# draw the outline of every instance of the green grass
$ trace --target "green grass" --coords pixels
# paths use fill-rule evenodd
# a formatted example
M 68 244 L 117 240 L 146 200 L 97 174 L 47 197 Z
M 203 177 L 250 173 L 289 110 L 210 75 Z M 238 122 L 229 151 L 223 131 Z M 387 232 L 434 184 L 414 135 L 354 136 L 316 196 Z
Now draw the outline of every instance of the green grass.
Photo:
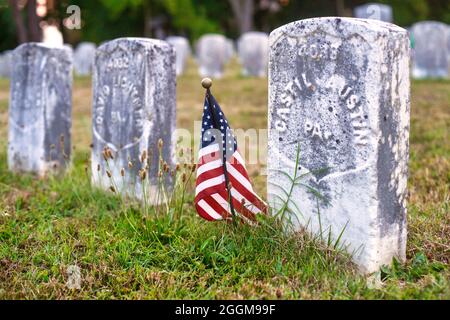
M 223 223 L 209 223 L 199 218 L 193 206 L 192 181 L 189 186 L 182 214 L 176 205 L 168 210 L 153 208 L 147 213 L 134 203 L 91 188 L 85 168 L 89 156 L 90 130 L 90 79 L 77 79 L 74 84 L 73 140 L 75 145 L 72 167 L 65 176 L 42 179 L 9 173 L 6 166 L 8 81 L 0 80 L 0 299 L 138 299 L 196 298 L 313 299 L 450 299 L 450 293 L 450 148 L 449 139 L 450 117 L 450 82 L 415 81 L 412 88 L 411 131 L 411 153 L 409 186 L 407 263 L 403 265 L 396 262 L 381 271 L 382 285 L 369 286 L 366 278 L 358 274 L 348 255 L 326 247 L 318 240 L 302 232 L 285 235 L 275 221 L 269 220 L 257 228 Z M 213 90 L 234 128 L 262 128 L 266 127 L 267 85 L 265 79 L 247 79 L 239 77 L 236 66 L 232 66 L 224 78 L 214 83 Z M 178 126 L 192 129 L 192 122 L 201 116 L 203 92 L 192 64 L 186 75 L 178 80 Z M 81 269 L 81 290 L 69 289 L 66 284 L 68 279 L 67 270 L 73 264 Z M 248 168 L 258 192 L 265 195 L 265 178 L 259 175 L 260 165 Z

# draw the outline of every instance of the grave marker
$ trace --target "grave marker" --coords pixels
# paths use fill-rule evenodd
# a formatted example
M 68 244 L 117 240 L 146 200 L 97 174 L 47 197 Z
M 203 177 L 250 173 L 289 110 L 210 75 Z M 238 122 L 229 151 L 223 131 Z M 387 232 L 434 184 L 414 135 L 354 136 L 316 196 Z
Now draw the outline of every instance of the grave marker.
M 160 187 L 171 188 L 172 178 L 160 180 L 158 171 L 162 170 L 159 157 L 158 142 L 161 138 L 163 143 L 161 157 L 172 168 L 174 164 L 174 143 L 171 139 L 175 129 L 176 109 L 175 94 L 175 53 L 171 45 L 164 41 L 144 38 L 121 38 L 102 44 L 97 50 L 95 58 L 93 84 L 93 131 L 92 174 L 93 184 L 105 189 L 114 188 L 116 192 L 146 200 L 151 203 L 159 203 L 164 201 Z M 104 154 L 105 150 L 114 156 L 105 162 Z
M 267 72 L 268 56 L 268 35 L 262 32 L 248 32 L 241 36 L 238 42 L 238 46 L 239 58 L 243 68 L 242 71 L 243 75 L 250 76 L 257 76 L 262 77 L 266 76 Z
M 10 77 L 11 69 L 11 61 L 12 51 L 10 50 L 8 50 L 1 53 L 0 54 L 0 78 L 8 78 Z
M 95 55 L 96 47 L 95 43 L 85 42 L 81 42 L 76 48 L 74 54 L 74 69 L 77 75 L 86 76 L 92 73 L 93 64 Z
M 344 242 L 363 272 L 375 272 L 382 264 L 390 264 L 393 257 L 405 260 L 406 232 L 406 191 L 409 143 L 409 40 L 406 30 L 385 22 L 347 18 L 316 18 L 292 22 L 270 33 L 269 81 L 269 139 L 268 162 L 268 200 L 276 209 L 280 209 L 286 199 L 292 184 L 282 171 L 293 177 L 295 172 L 301 185 L 294 186 L 288 207 L 294 212 L 293 221 L 297 229 L 306 226 L 314 233 L 322 233 L 325 239 L 330 229 L 335 242 L 342 231 L 341 246 Z M 298 149 L 300 161 L 296 164 Z
M 71 145 L 72 73 L 72 58 L 71 51 L 64 47 L 53 47 L 40 43 L 25 43 L 13 50 L 10 89 L 8 163 L 9 169 L 15 172 L 32 172 L 42 176 L 51 171 L 62 171 L 70 161 Z
M 354 10 L 354 15 L 356 18 L 369 19 L 373 19 L 393 23 L 393 16 L 392 7 L 388 5 L 377 3 L 368 3 L 363 5 L 355 7 Z
M 449 78 L 449 61 L 448 52 L 449 48 L 447 42 L 450 41 L 449 36 L 449 29 L 447 25 L 441 22 L 429 21 L 424 21 L 415 24 L 412 26 L 411 31 L 413 33 L 415 46 L 414 50 L 413 69 L 413 74 L 414 78 Z
M 203 77 L 208 77 L 219 78 L 223 76 L 224 66 L 230 58 L 230 45 L 226 38 L 222 35 L 216 34 L 206 34 L 201 37 L 198 41 L 196 47 L 197 51 L 196 53 L 199 66 L 199 74 Z
M 185 69 L 188 57 L 191 55 L 191 51 L 189 43 L 187 39 L 183 37 L 179 36 L 171 36 L 166 39 L 166 41 L 174 47 L 176 55 L 176 75 L 180 75 L 183 74 L 184 70 Z

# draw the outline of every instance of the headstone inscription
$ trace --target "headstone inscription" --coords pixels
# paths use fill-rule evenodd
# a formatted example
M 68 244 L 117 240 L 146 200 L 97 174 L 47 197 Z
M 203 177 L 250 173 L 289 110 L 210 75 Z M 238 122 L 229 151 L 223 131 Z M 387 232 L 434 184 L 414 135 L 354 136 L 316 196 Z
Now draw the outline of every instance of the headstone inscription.
M 404 260 L 406 240 L 406 196 L 409 132 L 409 40 L 406 30 L 394 25 L 374 20 L 365 20 L 349 18 L 315 18 L 290 23 L 275 30 L 270 34 L 269 73 L 269 138 L 268 161 L 268 198 L 273 207 L 280 210 L 287 201 L 295 227 L 301 228 L 306 226 L 311 232 L 325 236 L 329 233 L 350 251 L 363 272 L 374 272 L 383 264 L 390 264 L 393 257 Z M 286 174 L 295 181 L 294 186 Z
M 71 146 L 72 75 L 72 55 L 70 50 L 64 47 L 54 47 L 40 43 L 25 43 L 16 48 L 12 55 L 12 64 L 10 89 L 8 163 L 9 169 L 15 172 L 31 172 L 42 176 L 50 172 L 61 171 L 67 166 L 70 160 Z
M 172 138 L 175 128 L 176 111 L 175 54 L 173 47 L 164 41 L 144 38 L 121 38 L 101 44 L 96 50 L 93 79 L 93 130 L 92 175 L 93 184 L 103 189 L 111 189 L 115 192 L 145 200 L 151 203 L 165 202 L 163 190 L 170 191 L 172 183 L 171 177 L 166 176 L 160 177 L 161 166 L 174 167 L 174 143 Z

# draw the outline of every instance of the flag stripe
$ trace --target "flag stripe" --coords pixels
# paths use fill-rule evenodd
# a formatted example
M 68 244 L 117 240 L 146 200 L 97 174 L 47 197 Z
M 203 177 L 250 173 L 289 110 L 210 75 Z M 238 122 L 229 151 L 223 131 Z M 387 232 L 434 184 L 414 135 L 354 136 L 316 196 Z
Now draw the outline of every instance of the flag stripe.
M 240 164 L 233 164 L 233 166 L 246 180 L 250 181 L 246 169 L 245 171 L 245 167 Z M 252 190 L 248 190 L 252 192 L 255 198 L 255 201 L 258 201 L 259 203 L 258 207 L 263 208 L 262 212 L 266 212 L 267 207 L 263 200 L 255 193 L 253 189 Z M 236 152 L 233 156 L 239 155 L 240 154 Z
M 229 174 L 229 179 L 233 188 L 236 188 L 239 192 L 242 195 L 252 203 L 259 209 L 264 212 L 265 205 L 261 202 L 259 200 L 255 195 L 255 194 L 240 184 L 240 183 L 233 175 Z
M 198 213 L 201 217 L 209 221 L 216 221 L 216 219 L 215 219 L 208 214 L 205 210 L 200 207 L 198 203 L 196 203 L 195 206 Z
M 238 182 L 250 192 L 253 193 L 253 189 L 248 179 L 247 179 L 233 166 L 228 163 L 226 163 L 228 173 L 234 177 Z
M 220 145 L 216 143 L 200 149 L 198 159 L 199 159 L 204 156 L 211 153 L 216 152 L 220 150 L 219 146 Z
M 202 182 L 196 187 L 196 194 L 197 194 L 206 189 L 213 186 L 223 183 L 225 180 L 223 173 L 222 175 L 210 179 Z
M 221 156 L 219 152 L 214 152 L 216 153 L 210 153 L 203 156 L 202 156 L 198 162 L 198 167 L 200 167 L 212 161 L 214 161 L 218 159 L 221 159 Z
M 224 218 L 231 218 L 232 216 L 231 208 L 227 199 L 228 199 L 228 194 L 225 193 L 227 192 L 221 191 L 223 192 L 213 194 L 212 197 L 222 208 L 225 213 L 224 216 Z
M 234 207 L 236 212 L 242 216 L 252 221 L 256 220 L 255 219 L 255 214 L 249 210 L 233 197 L 232 199 L 233 207 Z
M 230 161 L 229 164 L 233 166 L 233 167 L 240 172 L 243 177 L 247 180 L 249 180 L 248 174 L 246 169 L 244 165 L 237 161 Z M 238 153 L 235 153 L 232 158 L 231 160 L 235 160 L 238 159 L 234 156 Z
M 227 212 L 231 213 L 231 210 L 228 202 L 223 196 L 218 193 L 216 193 L 212 195 L 212 198 L 217 201 L 218 204 L 222 206 L 223 209 Z
M 223 183 L 222 183 L 206 189 L 202 191 L 195 195 L 195 197 L 194 201 L 196 202 L 200 200 L 208 197 L 215 193 L 221 193 L 224 189 L 226 192 L 226 186 L 224 181 Z
M 198 202 L 199 207 L 205 211 L 209 216 L 215 220 L 221 220 L 222 218 L 222 216 L 216 211 L 203 199 Z
M 230 216 L 230 213 L 223 208 L 212 196 L 213 195 L 211 195 L 206 197 L 202 200 L 205 200 L 207 204 L 213 208 L 216 212 L 220 214 L 222 218 L 226 218 Z
M 224 114 L 209 90 L 207 90 L 202 119 L 201 149 L 199 149 L 196 177 L 196 186 L 194 202 L 199 215 L 207 220 L 218 220 L 229 219 L 234 213 L 241 218 L 241 222 L 253 223 L 256 219 L 256 215 L 266 211 L 266 206 L 254 192 L 245 166 L 245 162 L 238 150 L 236 139 Z M 214 136 L 209 129 L 218 130 L 223 139 L 217 139 L 221 136 Z M 227 192 L 230 186 L 230 194 Z
M 247 209 L 255 214 L 261 213 L 261 211 L 259 208 L 252 204 L 252 202 L 247 199 L 241 194 L 239 192 L 235 187 L 231 188 L 231 193 L 233 197 L 234 198 L 240 203 L 241 203 L 243 199 L 245 201 L 245 205 Z
M 223 167 L 219 167 L 206 172 L 205 172 L 198 177 L 197 178 L 197 184 L 200 184 L 205 181 L 209 180 L 213 178 L 218 177 L 224 174 L 223 169 Z M 225 179 L 224 180 L 225 182 Z
M 242 158 L 239 152 L 237 151 L 233 154 L 233 158 L 237 160 L 237 162 L 243 166 L 244 168 L 245 169 L 246 169 L 244 160 Z
M 203 173 L 220 167 L 221 169 L 223 165 L 223 163 L 222 159 L 218 159 L 204 164 L 197 168 L 197 177 L 198 177 Z

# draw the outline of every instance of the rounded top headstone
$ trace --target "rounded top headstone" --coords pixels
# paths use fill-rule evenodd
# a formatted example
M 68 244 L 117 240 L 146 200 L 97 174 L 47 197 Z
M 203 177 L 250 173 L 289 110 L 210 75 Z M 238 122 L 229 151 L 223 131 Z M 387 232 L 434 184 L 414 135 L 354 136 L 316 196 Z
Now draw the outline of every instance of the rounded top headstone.
M 209 89 L 212 85 L 212 80 L 209 78 L 205 78 L 204 79 L 203 78 L 201 82 L 202 86 L 206 89 Z

